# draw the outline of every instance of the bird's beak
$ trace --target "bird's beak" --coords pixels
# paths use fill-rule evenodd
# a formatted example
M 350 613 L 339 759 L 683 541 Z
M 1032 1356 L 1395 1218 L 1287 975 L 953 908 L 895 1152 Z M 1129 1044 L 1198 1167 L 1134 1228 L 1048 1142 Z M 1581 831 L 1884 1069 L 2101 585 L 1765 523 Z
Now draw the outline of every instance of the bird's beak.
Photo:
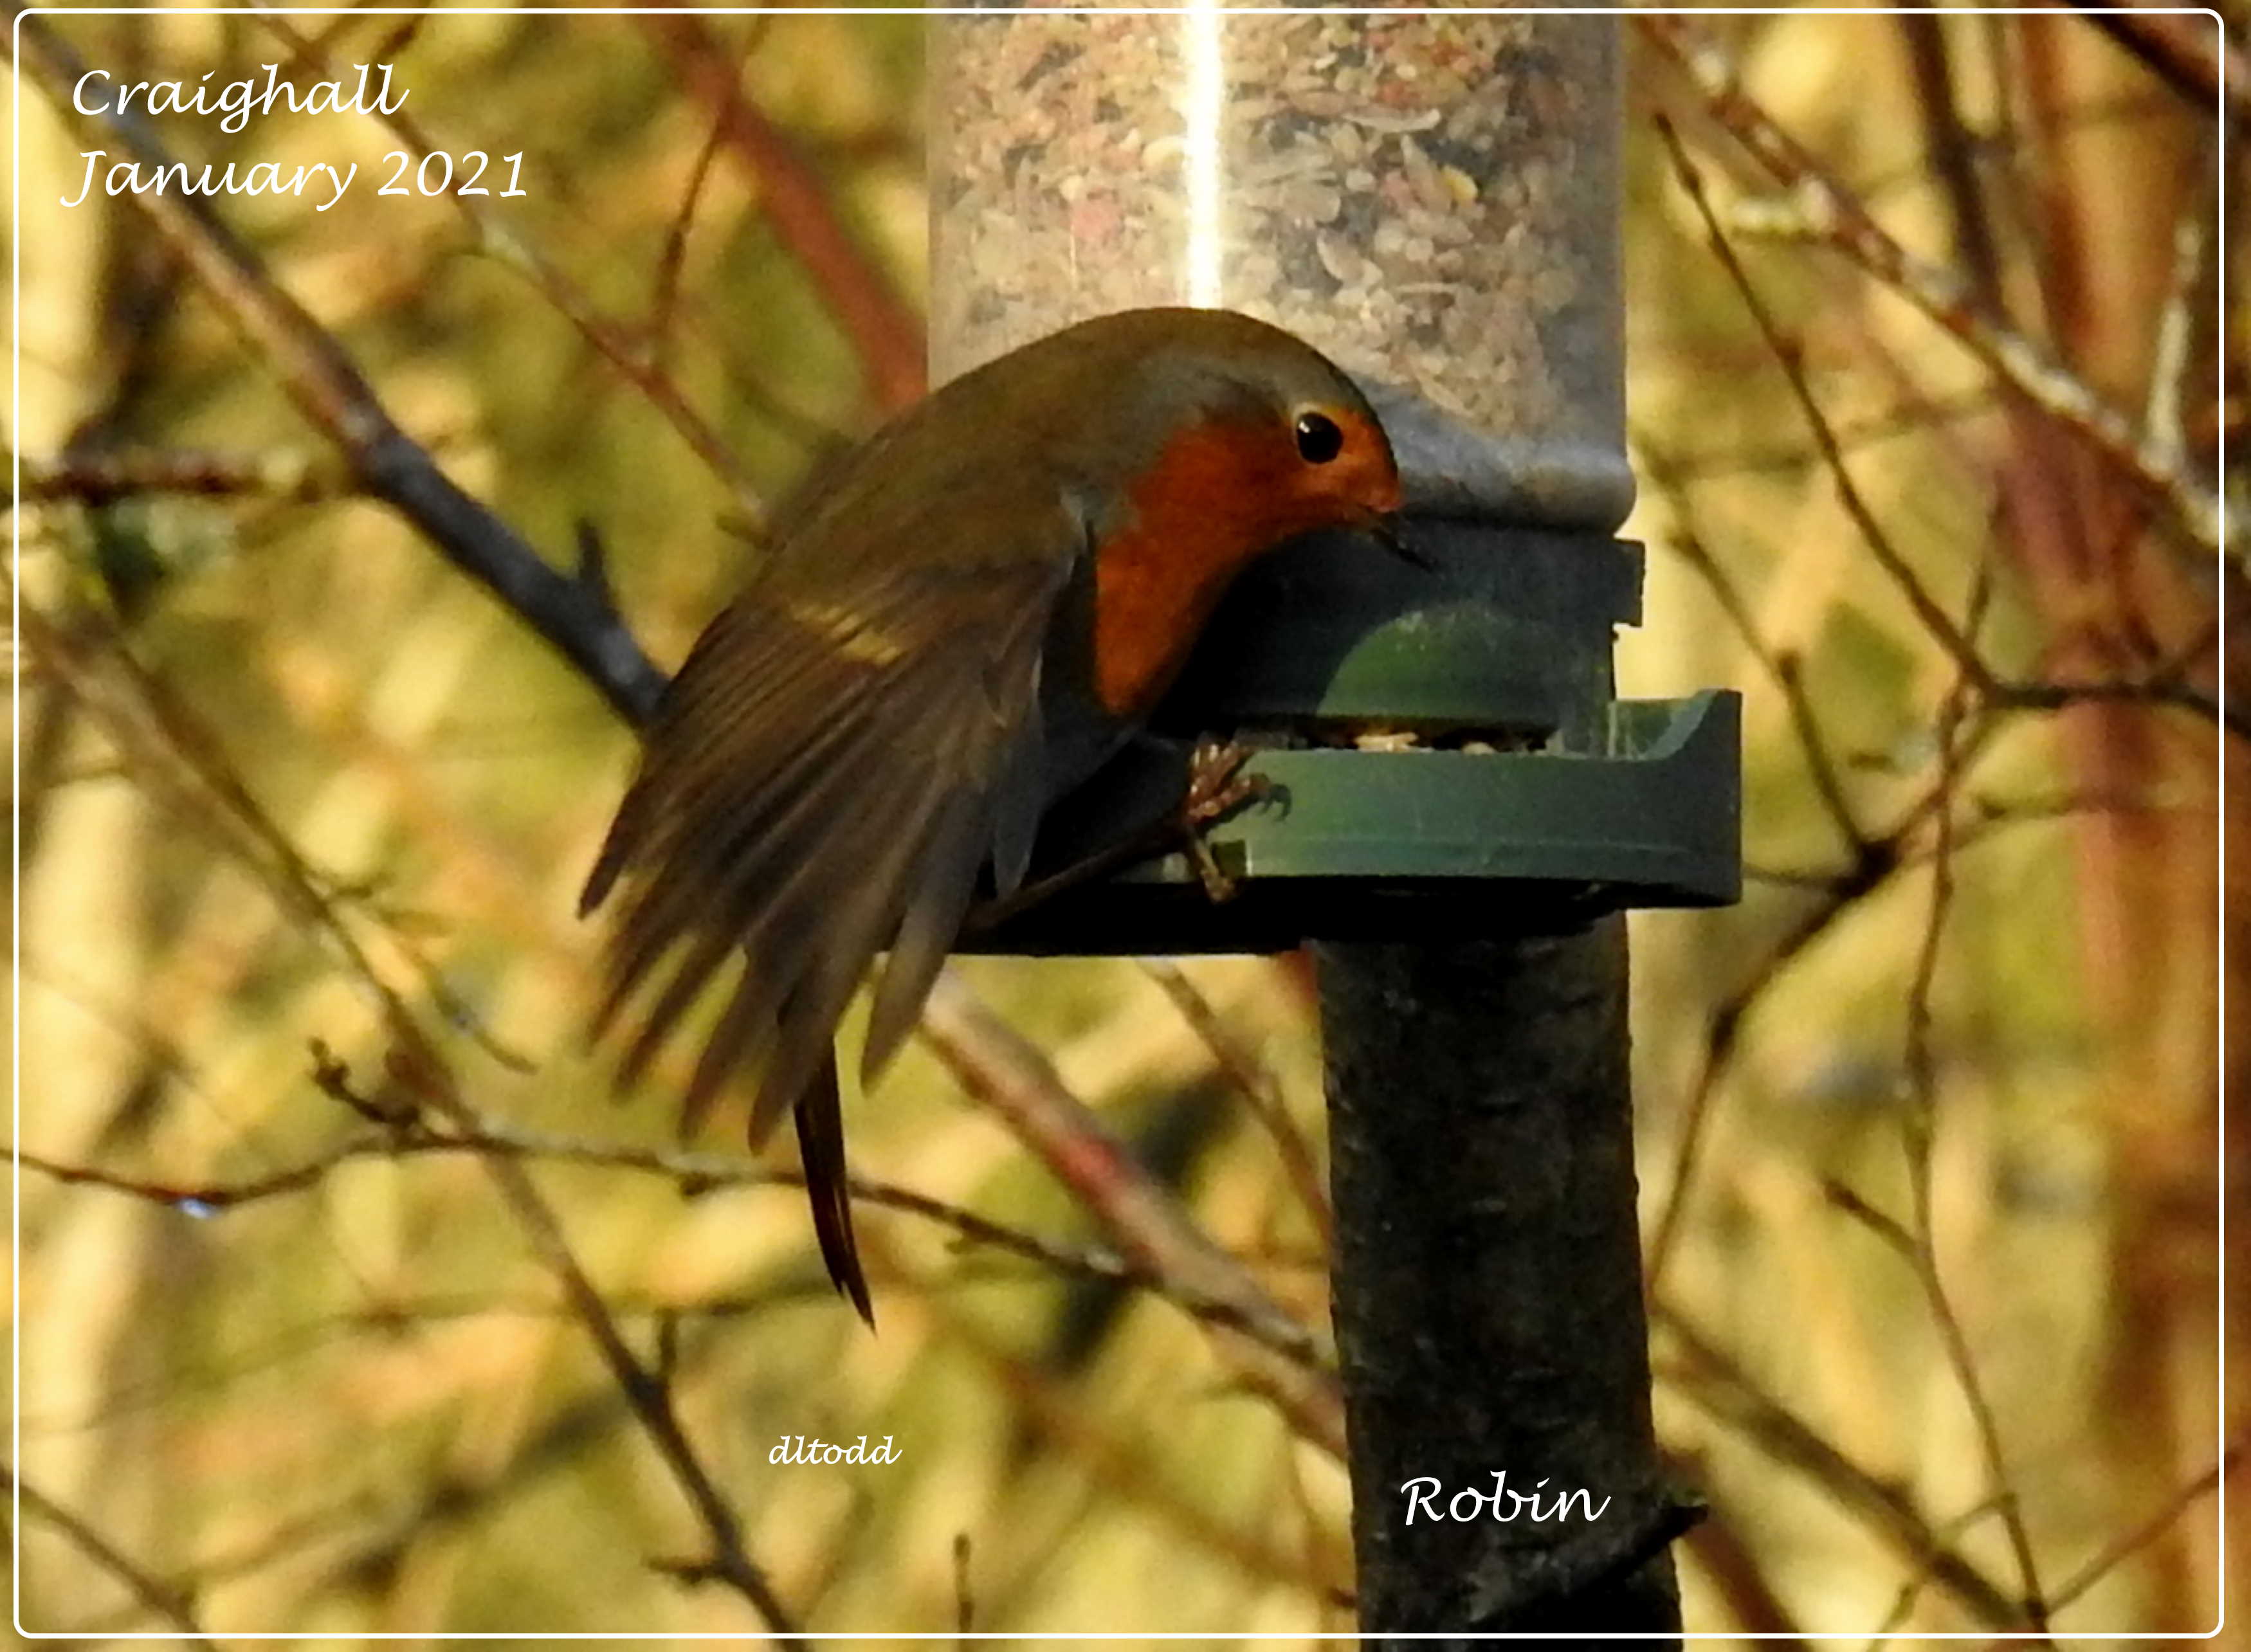
M 1395 515 L 1372 516 L 1364 525 L 1365 530 L 1391 554 L 1410 565 L 1425 571 L 1432 570 L 1436 565 L 1429 557 L 1411 545 L 1405 537 L 1403 519 Z

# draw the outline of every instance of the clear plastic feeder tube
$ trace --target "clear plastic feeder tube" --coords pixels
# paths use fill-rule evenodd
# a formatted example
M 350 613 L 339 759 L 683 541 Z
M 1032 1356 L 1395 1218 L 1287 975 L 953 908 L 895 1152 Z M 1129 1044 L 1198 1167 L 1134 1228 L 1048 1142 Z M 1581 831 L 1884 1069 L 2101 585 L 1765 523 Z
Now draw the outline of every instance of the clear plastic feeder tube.
M 1167 16 L 1003 8 L 932 19 L 932 370 L 941 380 L 1080 318 L 1139 305 L 1175 303 L 1236 308 L 1290 328 L 1364 379 L 1409 391 L 1486 440 L 1482 458 L 1430 457 L 1453 473 L 1498 473 L 1480 491 L 1495 508 L 1607 531 L 1631 502 L 1623 456 L 1620 269 L 1614 212 L 1618 121 L 1615 19 L 1592 16 L 1281 13 L 1202 3 Z M 1413 496 L 1418 442 L 1401 440 Z

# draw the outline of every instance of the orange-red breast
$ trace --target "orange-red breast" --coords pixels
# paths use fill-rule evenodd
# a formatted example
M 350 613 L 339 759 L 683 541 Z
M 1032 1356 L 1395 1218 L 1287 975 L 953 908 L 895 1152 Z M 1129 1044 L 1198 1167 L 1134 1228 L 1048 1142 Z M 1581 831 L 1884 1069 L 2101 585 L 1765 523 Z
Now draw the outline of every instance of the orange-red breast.
M 1321 355 L 1285 331 L 1229 312 L 1174 308 L 1131 311 L 1072 326 L 951 382 L 855 449 L 776 535 L 754 580 L 704 630 L 668 689 L 580 903 L 589 912 L 627 878 L 597 1033 L 646 982 L 655 994 L 620 1065 L 620 1083 L 634 1080 L 710 978 L 737 959 L 740 970 L 688 1089 L 682 1129 L 694 1129 L 731 1077 L 756 1069 L 749 1138 L 758 1147 L 786 1110 L 794 1113 L 817 1234 L 832 1278 L 869 1317 L 848 1203 L 833 1041 L 837 1023 L 877 954 L 890 955 L 875 989 L 862 1072 L 872 1079 L 910 1032 L 987 865 L 1003 894 L 1020 881 L 1042 812 L 1107 758 L 1154 708 L 1233 577 L 1260 554 L 1316 528 L 1379 526 L 1399 505 L 1399 477 L 1387 439 L 1361 393 Z

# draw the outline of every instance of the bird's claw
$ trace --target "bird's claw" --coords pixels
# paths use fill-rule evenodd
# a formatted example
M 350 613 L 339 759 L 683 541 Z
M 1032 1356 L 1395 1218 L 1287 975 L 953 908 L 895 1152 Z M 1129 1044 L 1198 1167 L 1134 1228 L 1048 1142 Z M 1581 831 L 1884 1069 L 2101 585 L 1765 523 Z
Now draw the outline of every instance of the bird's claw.
M 1272 783 L 1264 775 L 1244 775 L 1242 771 L 1254 753 L 1253 748 L 1238 742 L 1200 741 L 1190 754 L 1188 788 L 1182 805 L 1182 816 L 1190 826 L 1201 826 L 1216 822 L 1247 801 L 1267 796 Z
M 1190 755 L 1188 787 L 1180 810 L 1187 856 L 1209 898 L 1216 904 L 1231 900 L 1238 890 L 1235 879 L 1220 867 L 1204 837 L 1204 831 L 1246 803 L 1268 797 L 1273 786 L 1266 776 L 1242 773 L 1254 750 L 1238 742 L 1210 740 L 1199 743 Z

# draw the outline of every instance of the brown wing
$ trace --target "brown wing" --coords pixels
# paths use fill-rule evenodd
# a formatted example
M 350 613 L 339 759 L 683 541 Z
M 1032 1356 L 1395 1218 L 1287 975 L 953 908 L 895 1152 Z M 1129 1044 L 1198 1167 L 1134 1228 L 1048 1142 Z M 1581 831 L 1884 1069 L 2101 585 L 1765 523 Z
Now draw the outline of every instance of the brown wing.
M 641 765 L 585 888 L 580 909 L 589 912 L 625 879 L 598 1034 L 646 983 L 655 994 L 620 1065 L 621 1084 L 636 1078 L 707 984 L 736 957 L 742 967 L 683 1102 L 683 1129 L 694 1129 L 730 1079 L 754 1065 L 760 1073 L 749 1135 L 759 1145 L 832 1058 L 834 1029 L 875 956 L 892 952 L 876 994 L 863 1068 L 872 1075 L 903 1040 L 954 937 L 984 857 L 1022 832 L 1003 798 L 1035 727 L 1039 646 L 1069 560 L 1020 558 L 968 567 L 882 570 L 810 594 L 800 580 L 762 582 L 724 612 L 699 639 L 650 726 Z

